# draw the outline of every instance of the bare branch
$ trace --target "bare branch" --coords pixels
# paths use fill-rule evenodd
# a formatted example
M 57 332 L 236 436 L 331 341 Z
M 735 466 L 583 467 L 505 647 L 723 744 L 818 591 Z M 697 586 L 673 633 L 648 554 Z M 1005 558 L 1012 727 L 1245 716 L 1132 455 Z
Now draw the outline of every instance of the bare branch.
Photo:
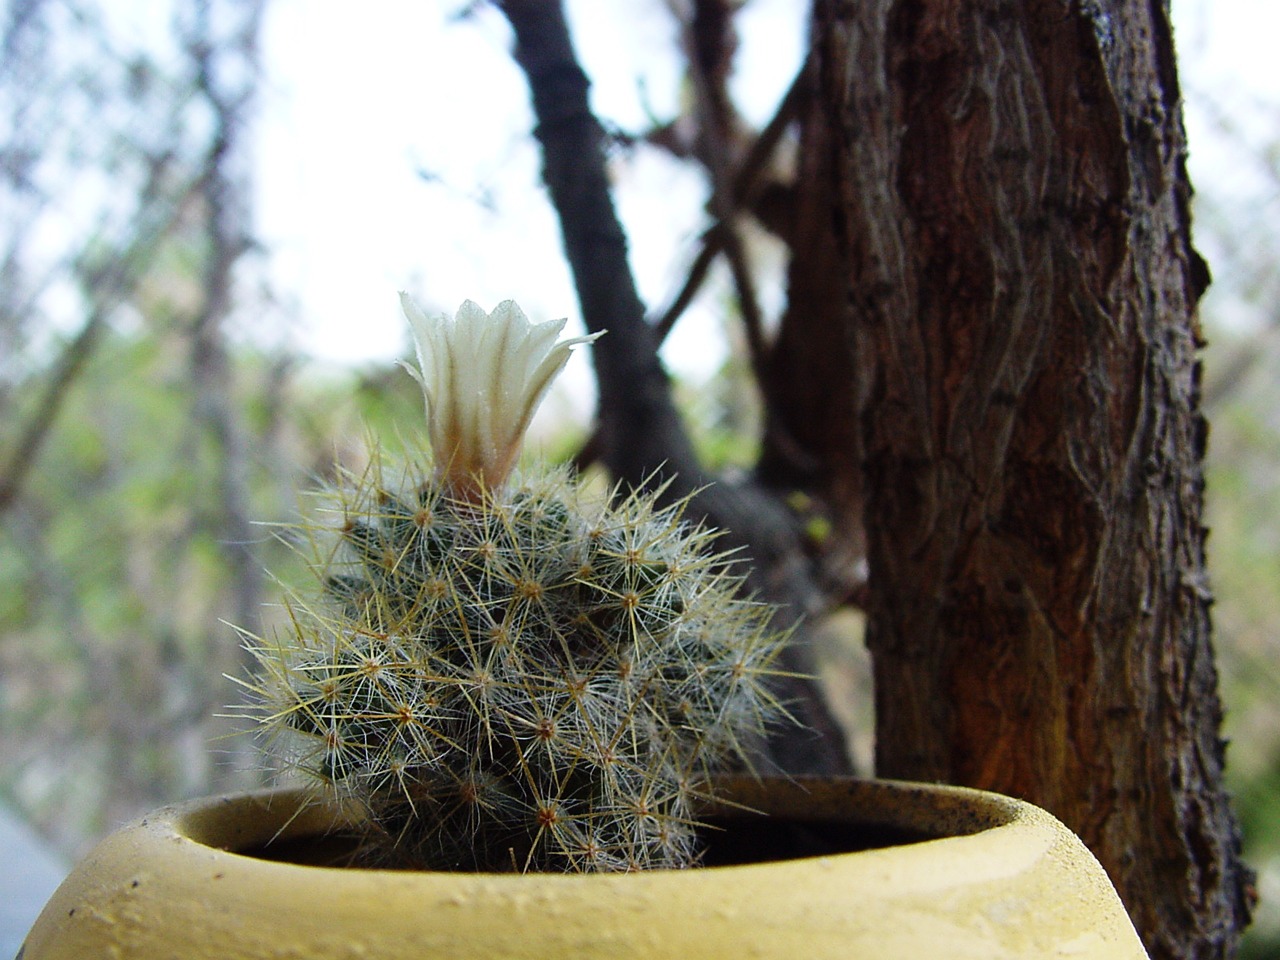
M 632 485 L 651 483 L 659 476 L 674 478 L 668 496 L 696 494 L 695 509 L 724 531 L 724 545 L 740 548 L 760 595 L 783 605 L 792 622 L 823 605 L 801 546 L 795 518 L 773 494 L 750 484 L 708 483 L 672 401 L 669 383 L 657 355 L 657 338 L 645 319 L 626 258 L 626 239 L 612 205 L 602 149 L 603 132 L 587 103 L 588 81 L 575 57 L 559 0 L 506 0 L 502 7 L 516 32 L 516 59 L 528 78 L 538 124 L 534 133 L 543 146 L 544 178 L 560 219 L 565 248 L 589 330 L 610 330 L 593 348 L 600 397 L 598 442 L 601 460 L 615 476 Z M 848 760 L 840 727 L 797 664 L 789 660 L 783 667 L 798 671 L 782 692 L 809 729 L 784 731 L 769 745 L 774 764 L 791 772 L 848 770 Z M 798 657 L 794 645 L 786 656 Z
M 655 481 L 654 470 L 679 474 L 692 489 L 703 482 L 693 449 L 672 402 L 669 381 L 657 355 L 657 339 L 648 323 L 627 262 L 627 241 L 611 200 L 603 153 L 604 131 L 590 110 L 587 98 L 588 80 L 577 61 L 559 3 L 554 0 L 508 0 L 501 6 L 516 32 L 515 58 L 528 77 L 537 121 L 535 133 L 543 148 L 544 177 L 560 219 L 565 252 L 574 277 L 584 320 L 591 331 L 609 330 L 593 351 L 601 396 L 598 410 L 602 460 L 614 475 L 635 486 Z
M 737 223 L 739 213 L 733 188 L 736 155 L 742 152 L 742 124 L 729 96 L 727 86 L 736 39 L 733 23 L 734 4 L 719 0 L 696 0 L 691 17 L 683 24 L 690 72 L 693 82 L 699 135 L 696 153 L 708 174 L 711 186 L 710 209 L 717 222 L 717 235 L 729 264 L 744 326 L 751 365 L 759 381 L 767 351 L 763 318 L 746 258 L 742 236 Z
M 812 80 L 807 62 L 798 73 L 770 121 L 754 140 L 733 176 L 731 209 L 735 212 L 744 209 L 755 211 L 755 204 L 766 182 L 762 176 L 785 131 L 798 118 L 800 105 L 811 92 Z M 671 302 L 653 324 L 661 344 L 698 293 L 715 258 L 725 249 L 723 221 L 718 220 L 700 236 L 698 252 L 687 272 L 685 281 Z M 766 223 L 772 229 L 774 224 Z

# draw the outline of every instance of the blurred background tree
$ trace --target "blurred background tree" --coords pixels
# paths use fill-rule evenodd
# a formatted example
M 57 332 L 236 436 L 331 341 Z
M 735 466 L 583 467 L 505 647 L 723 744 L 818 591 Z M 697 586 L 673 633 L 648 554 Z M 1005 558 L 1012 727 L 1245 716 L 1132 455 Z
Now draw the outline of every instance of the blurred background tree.
M 254 252 L 247 202 L 248 159 L 242 148 L 257 78 L 255 50 L 261 5 L 187 5 L 156 37 L 129 36 L 102 6 L 35 2 L 10 4 L 4 26 L 3 95 L 12 124 L 4 148 L 4 206 L 3 416 L 7 426 L 0 479 L 4 529 L 6 722 L 25 736 L 6 739 L 5 764 L 14 793 L 75 836 L 98 831 L 143 803 L 233 780 L 235 766 L 217 762 L 208 745 L 220 696 L 208 679 L 235 668 L 238 653 L 209 630 L 219 616 L 256 618 L 263 593 L 250 515 L 277 506 L 250 494 L 248 472 L 269 462 L 245 457 L 250 411 L 259 411 L 258 436 L 273 443 L 280 409 L 269 357 L 233 364 L 228 339 L 233 318 L 257 309 L 263 293 L 253 288 Z M 289 483 L 293 469 L 282 466 L 273 483 Z
M 0 99 L 9 124 L 0 139 L 0 524 L 1 791 L 67 851 L 156 802 L 253 782 L 252 768 L 216 713 L 233 692 L 216 677 L 241 670 L 235 639 L 219 620 L 257 625 L 274 616 L 263 568 L 287 572 L 289 555 L 256 520 L 287 519 L 296 493 L 338 460 L 357 462 L 367 436 L 411 435 L 418 415 L 410 384 L 386 361 L 343 369 L 310 358 L 273 248 L 259 239 L 254 213 L 264 90 L 280 67 L 262 61 L 265 2 L 177 0 L 164 13 L 123 19 L 116 3 L 12 0 L 4 12 Z M 606 115 L 608 173 L 634 253 L 645 227 L 629 195 L 645 157 L 684 164 L 702 186 L 685 215 L 690 231 L 667 237 L 669 292 L 647 296 L 655 339 L 674 331 L 660 354 L 677 370 L 688 309 L 719 317 L 716 369 L 675 383 L 673 420 L 690 439 L 688 478 L 727 476 L 726 490 L 759 492 L 751 500 L 709 502 L 709 511 L 749 512 L 758 522 L 738 527 L 772 577 L 761 586 L 800 601 L 810 616 L 799 666 L 822 676 L 827 694 L 809 720 L 832 736 L 784 748 L 787 761 L 813 766 L 849 760 L 867 773 L 871 756 L 870 673 L 860 633 L 867 591 L 861 486 L 851 394 L 852 358 L 838 346 L 844 306 L 842 254 L 826 230 L 832 182 L 812 85 L 796 59 L 793 82 L 763 112 L 735 87 L 756 1 L 654 3 L 629 11 L 683 78 L 679 105 L 656 108 L 650 124 L 621 126 Z M 1280 881 L 1280 732 L 1274 629 L 1277 614 L 1274 383 L 1267 360 L 1274 356 L 1276 135 L 1255 122 L 1277 109 L 1191 86 L 1205 135 L 1232 143 L 1253 187 L 1198 180 L 1197 239 L 1218 279 L 1202 309 L 1209 336 L 1205 406 L 1215 425 L 1209 463 L 1212 572 L 1234 788 L 1264 895 L 1251 955 L 1280 951 L 1280 919 L 1265 897 Z M 421 167 L 421 190 L 444 210 L 470 209 L 479 222 L 509 214 L 501 186 L 488 193 Z M 505 68 L 503 19 L 491 5 L 454 3 L 441 30 L 501 38 L 474 76 Z M 648 452 L 609 440 L 607 415 L 581 455 L 634 478 L 656 464 Z M 1124 10 L 1087 6 L 1098 45 L 1123 39 Z M 589 419 L 578 402 L 571 429 L 554 430 L 548 448 L 573 456 Z M 381 96 L 354 67 L 332 52 L 354 102 Z M 369 186 L 355 167 L 332 193 L 357 196 Z M 509 172 L 475 157 L 496 181 Z M 795 0 L 795 22 L 805 24 L 807 4 Z M 626 394 L 603 409 L 626 410 Z M 437 134 L 464 143 L 465 130 Z

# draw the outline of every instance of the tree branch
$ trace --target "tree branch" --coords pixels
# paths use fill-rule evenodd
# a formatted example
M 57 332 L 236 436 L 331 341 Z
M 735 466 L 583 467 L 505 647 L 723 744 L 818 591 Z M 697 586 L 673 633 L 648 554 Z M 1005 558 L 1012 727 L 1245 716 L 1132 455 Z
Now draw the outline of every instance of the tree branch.
M 626 238 L 611 201 L 602 147 L 605 134 L 587 104 L 588 79 L 577 62 L 559 0 L 507 0 L 501 5 L 516 34 L 515 59 L 527 75 L 537 121 L 535 135 L 543 147 L 544 177 L 560 220 L 564 245 L 588 330 L 610 332 L 593 347 L 599 389 L 600 459 L 615 477 L 632 486 L 651 484 L 660 477 L 673 479 L 667 496 L 695 495 L 694 509 L 725 532 L 723 545 L 742 550 L 743 562 L 751 565 L 754 586 L 762 596 L 786 607 L 783 619 L 793 622 L 823 605 L 800 543 L 796 521 L 768 491 L 749 485 L 709 484 L 673 403 L 669 381 L 657 354 L 658 340 L 645 318 L 626 257 Z M 788 677 L 781 692 L 808 729 L 784 731 L 769 744 L 773 764 L 793 772 L 845 770 L 849 766 L 840 728 L 811 682 L 798 676 Z M 801 651 L 794 645 L 784 669 L 796 670 Z
M 807 63 L 797 75 L 770 121 L 754 140 L 732 177 L 731 206 L 733 210 L 752 209 L 765 183 L 760 177 L 788 126 L 797 118 L 800 104 L 808 94 L 811 82 Z M 653 325 L 661 343 L 698 292 L 714 259 L 724 248 L 723 224 L 718 221 L 702 233 L 698 252 L 687 273 L 685 281 L 669 305 Z
M 703 482 L 691 445 L 672 402 L 668 378 L 658 358 L 656 338 L 648 324 L 627 263 L 627 241 L 611 200 L 603 155 L 604 131 L 590 110 L 587 97 L 589 82 L 576 60 L 560 4 L 551 0 L 509 0 L 501 5 L 516 35 L 515 59 L 527 75 L 537 118 L 535 135 L 543 147 L 543 175 L 560 218 L 564 248 L 574 279 L 585 323 L 590 331 L 610 331 L 592 350 L 599 384 L 599 415 L 603 463 L 619 478 L 636 487 L 652 480 L 655 467 L 684 476 L 695 487 Z

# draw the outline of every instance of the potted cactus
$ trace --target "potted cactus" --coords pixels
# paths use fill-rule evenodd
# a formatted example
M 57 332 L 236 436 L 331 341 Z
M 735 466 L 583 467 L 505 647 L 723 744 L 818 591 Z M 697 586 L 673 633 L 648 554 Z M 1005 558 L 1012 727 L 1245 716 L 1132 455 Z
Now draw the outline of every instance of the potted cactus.
M 320 590 L 290 601 L 291 629 L 270 641 L 248 639 L 261 670 L 249 686 L 269 751 L 366 812 L 365 847 L 372 861 L 439 869 L 591 872 L 689 866 L 696 859 L 695 810 L 710 780 L 778 710 L 765 681 L 784 638 L 769 629 L 769 608 L 739 596 L 738 581 L 709 547 L 710 533 L 681 521 L 682 504 L 659 508 L 650 494 L 589 498 L 563 469 L 513 473 L 523 435 L 537 403 L 579 339 L 555 343 L 564 320 L 533 326 L 510 300 L 490 314 L 465 302 L 454 320 L 429 319 L 405 296 L 421 366 L 409 368 L 423 388 L 434 462 L 393 469 L 379 462 L 335 488 L 322 515 L 303 526 Z
M 592 496 L 562 469 L 515 470 L 524 432 L 538 403 L 580 339 L 557 341 L 564 321 L 531 324 L 511 301 L 488 313 L 468 301 L 454 318 L 429 318 L 403 297 L 415 340 L 432 457 L 395 467 L 375 454 L 368 470 L 337 483 L 296 530 L 316 576 L 311 588 L 288 597 L 288 626 L 275 637 L 244 636 L 258 667 L 243 683 L 268 759 L 318 785 L 206 800 L 163 810 L 105 840 L 56 894 L 29 937 L 24 958 L 127 956 L 736 956 L 748 950 L 770 956 L 1049 955 L 1067 947 L 1110 958 L 1144 956 L 1112 887 L 1079 841 L 1044 812 L 1012 800 L 954 788 L 853 781 L 773 781 L 724 771 L 749 768 L 749 745 L 786 712 L 768 688 L 785 635 L 770 627 L 770 608 L 745 597 L 708 530 L 683 520 L 683 503 L 662 506 L 649 494 Z

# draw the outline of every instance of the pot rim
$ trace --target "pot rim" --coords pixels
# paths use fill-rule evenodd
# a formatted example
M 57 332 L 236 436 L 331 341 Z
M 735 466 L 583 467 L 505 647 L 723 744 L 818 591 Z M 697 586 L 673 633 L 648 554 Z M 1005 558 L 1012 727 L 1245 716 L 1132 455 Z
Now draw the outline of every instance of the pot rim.
M 739 774 L 717 777 L 713 798 L 700 813 L 700 819 L 730 822 L 756 821 L 764 830 L 774 818 L 800 824 L 848 823 L 870 828 L 899 829 L 917 834 L 919 839 L 855 851 L 861 853 L 928 844 L 952 842 L 994 830 L 1034 832 L 1058 821 L 1036 806 L 1001 794 L 951 785 L 840 776 L 761 777 Z M 138 821 L 138 825 L 236 858 L 329 870 L 461 876 L 512 877 L 514 873 L 391 869 L 357 865 L 327 866 L 295 862 L 270 856 L 271 843 L 323 837 L 353 826 L 361 817 L 357 807 L 304 786 L 289 785 L 197 798 L 164 806 Z M 802 854 L 793 857 L 763 859 L 751 862 L 693 867 L 697 871 L 755 867 L 808 858 Z M 641 874 L 665 874 L 682 871 L 656 869 Z M 542 873 L 535 876 L 604 876 Z
M 1146 957 L 1112 885 L 1078 838 L 1045 811 L 1012 798 L 950 786 L 840 778 L 760 780 L 744 776 L 719 783 L 724 801 L 709 816 L 751 808 L 764 813 L 787 810 L 789 819 L 820 823 L 861 806 L 871 820 L 935 832 L 949 824 L 948 836 L 883 848 L 692 869 L 590 874 L 461 873 L 318 866 L 261 858 L 245 852 L 268 837 L 316 833 L 344 815 L 341 805 L 323 801 L 299 804 L 308 794 L 293 787 L 206 798 L 164 807 L 104 839 L 52 898 L 28 939 L 25 960 L 179 956 L 196 960 L 292 955 L 328 960 L 360 954 L 391 960 L 575 957 L 608 960 L 657 956 L 812 958 L 926 956 L 947 957 L 1056 957 L 1066 951 L 1111 960 L 1139 960 Z

